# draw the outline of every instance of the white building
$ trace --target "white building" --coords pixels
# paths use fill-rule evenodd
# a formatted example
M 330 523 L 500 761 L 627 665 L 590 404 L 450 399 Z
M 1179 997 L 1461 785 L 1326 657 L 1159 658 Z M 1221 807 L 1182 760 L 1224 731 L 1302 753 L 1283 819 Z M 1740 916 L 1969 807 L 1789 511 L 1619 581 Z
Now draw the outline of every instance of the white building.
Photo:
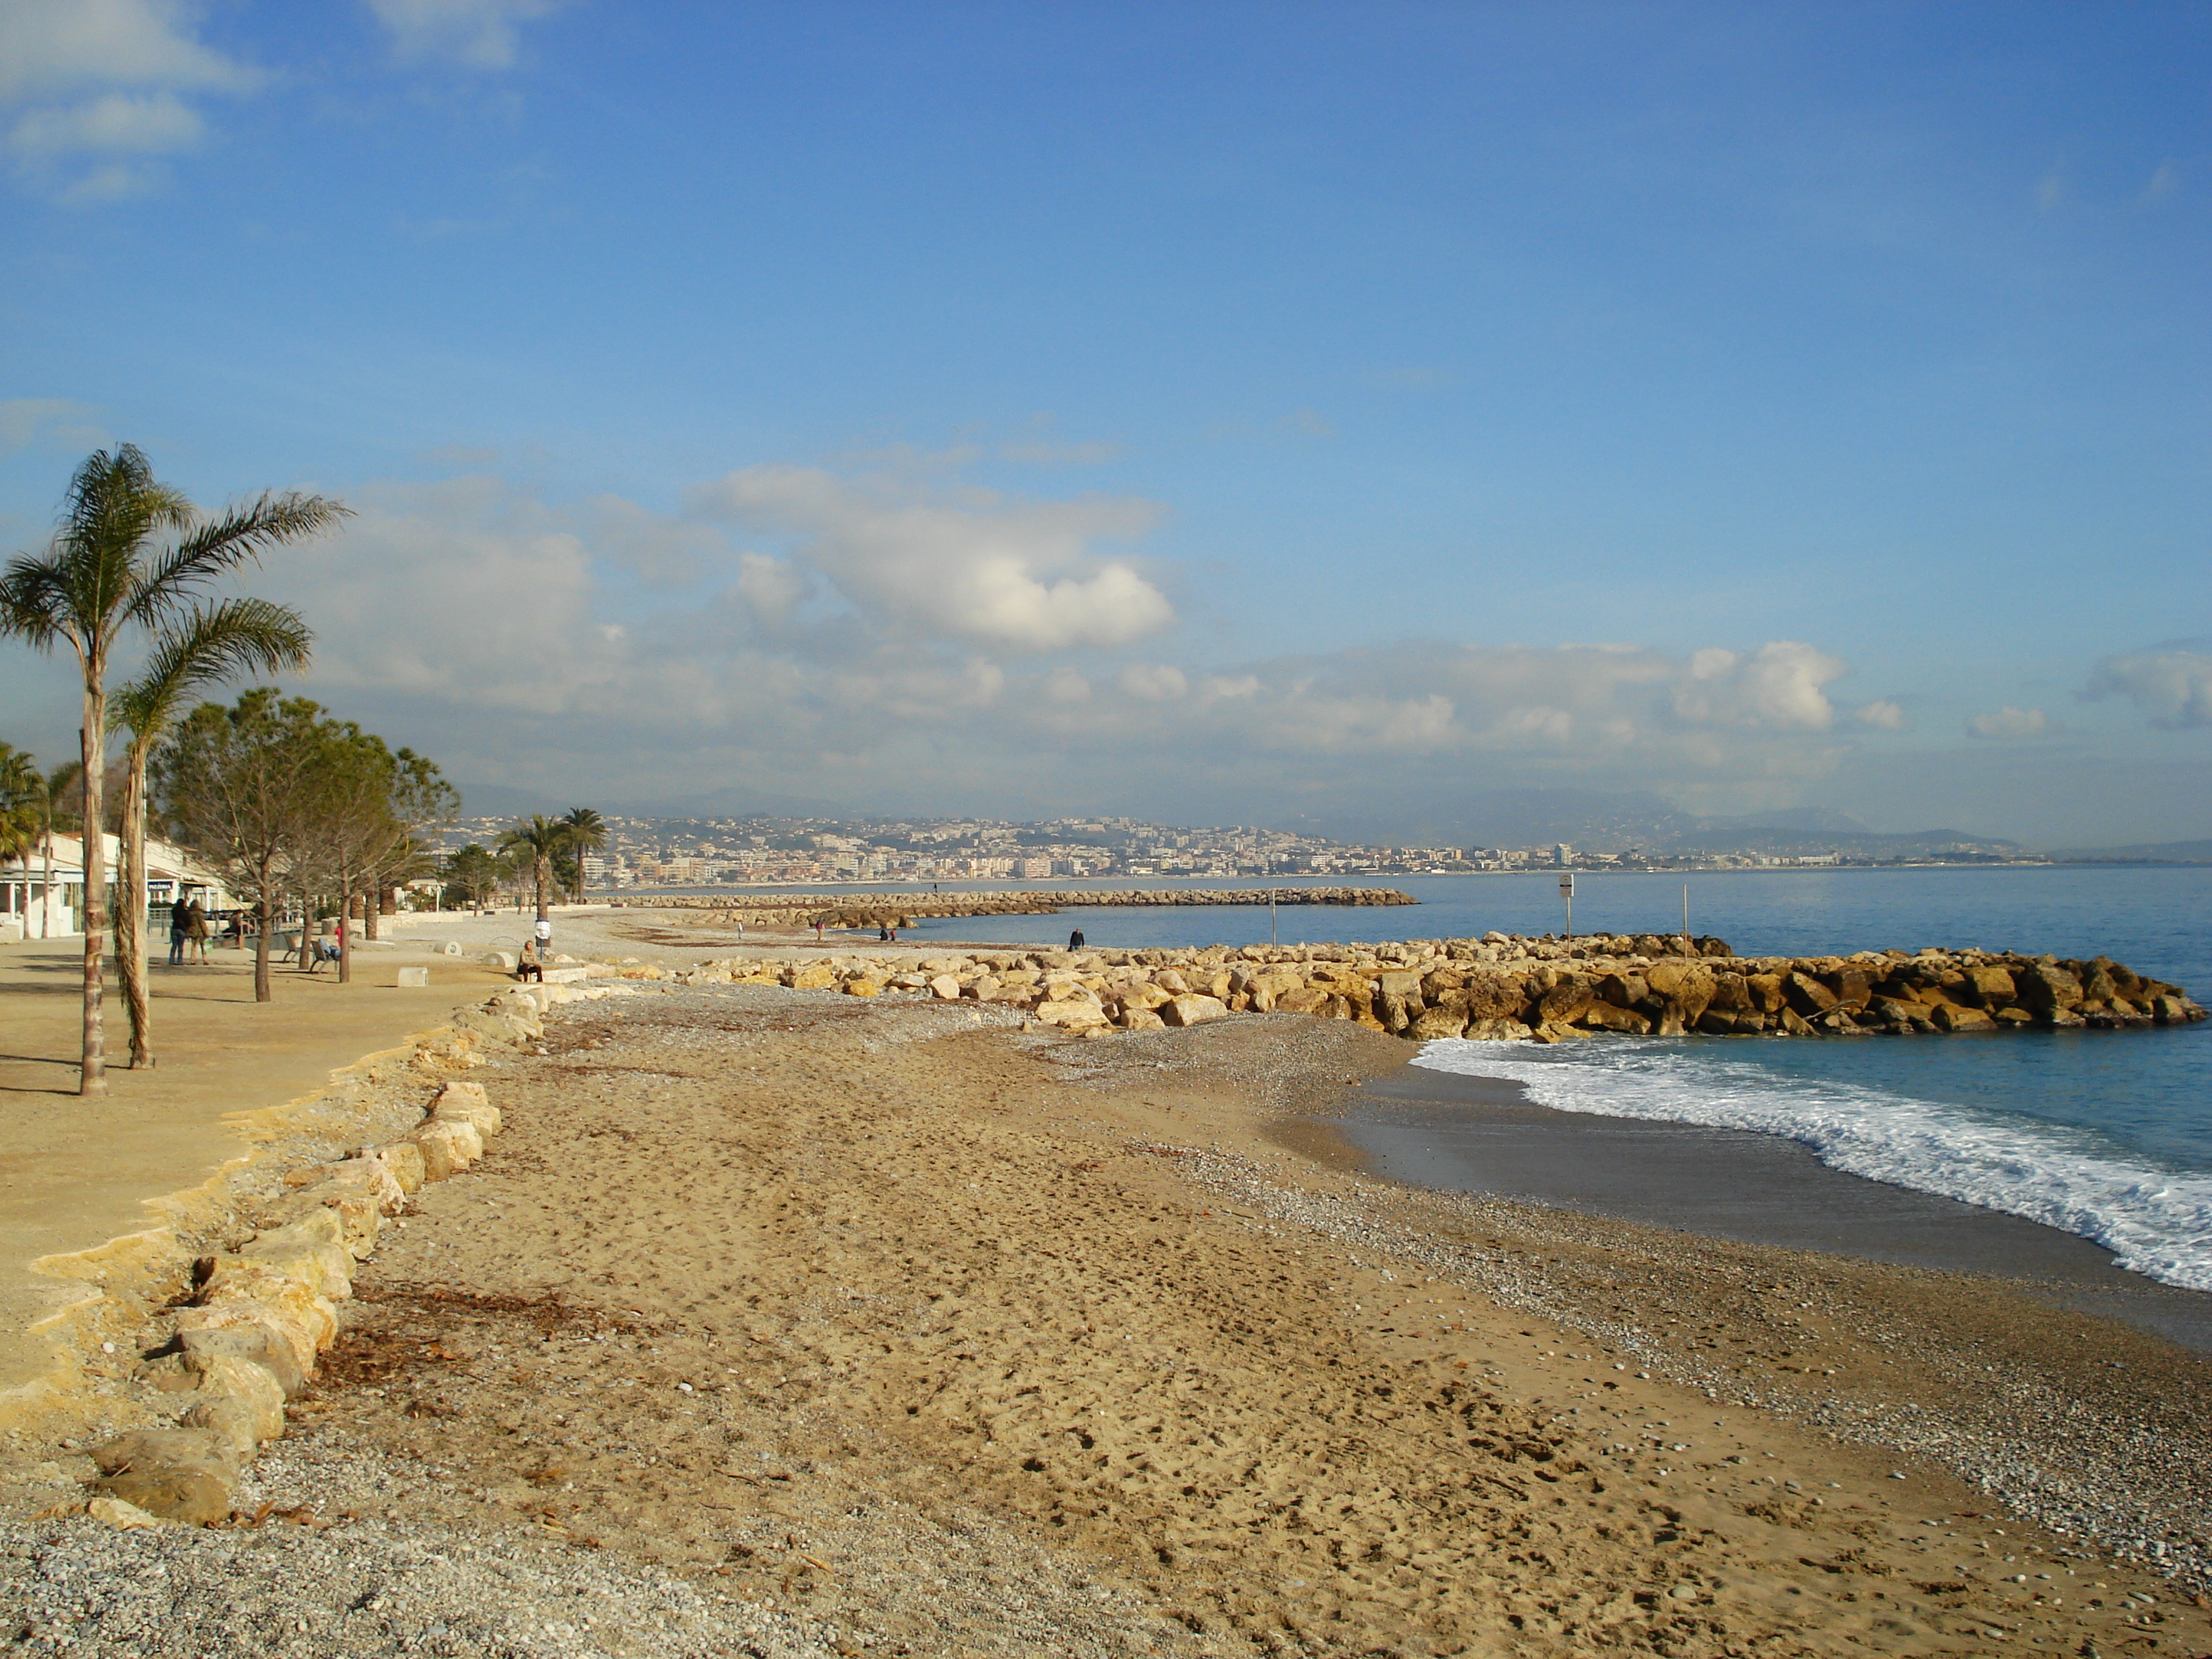
M 0 860 L 0 943 L 82 935 L 83 929 L 83 848 L 77 836 L 58 834 L 52 837 L 52 879 L 49 887 L 44 844 L 34 844 L 22 859 Z M 234 902 L 218 878 L 175 846 L 149 836 L 146 843 L 149 915 L 165 923 L 170 907 L 194 896 L 210 910 L 232 908 Z M 120 895 L 118 838 L 112 834 L 103 836 L 111 908 Z

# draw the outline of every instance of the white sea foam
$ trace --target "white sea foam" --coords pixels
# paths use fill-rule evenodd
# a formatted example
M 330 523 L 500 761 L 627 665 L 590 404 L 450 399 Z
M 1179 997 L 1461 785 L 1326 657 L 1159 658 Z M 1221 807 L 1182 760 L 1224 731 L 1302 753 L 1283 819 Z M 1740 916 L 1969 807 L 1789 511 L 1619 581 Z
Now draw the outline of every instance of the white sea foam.
M 1553 1048 L 1447 1039 L 1427 1042 L 1413 1063 L 1437 1071 L 1516 1079 L 1540 1105 L 1565 1111 L 1722 1127 L 1790 1138 L 1811 1148 L 1824 1164 L 1844 1172 L 2010 1213 L 2094 1241 L 2112 1251 L 2119 1266 L 2178 1286 L 2212 1291 L 2212 1176 L 2159 1169 L 2094 1133 L 2033 1119 L 1923 1100 L 1860 1085 L 1793 1076 L 1686 1047 L 1593 1042 Z

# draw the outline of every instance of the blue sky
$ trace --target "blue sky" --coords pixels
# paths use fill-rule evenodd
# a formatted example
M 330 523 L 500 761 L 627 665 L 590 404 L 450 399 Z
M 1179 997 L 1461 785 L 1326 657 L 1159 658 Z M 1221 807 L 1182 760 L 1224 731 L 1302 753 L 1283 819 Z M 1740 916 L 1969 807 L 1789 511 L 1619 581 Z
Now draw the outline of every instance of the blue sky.
M 670 799 L 726 786 L 895 809 L 1449 821 L 1458 798 L 1526 787 L 1652 790 L 1703 811 L 1823 804 L 1898 830 L 1941 823 L 2059 845 L 2212 835 L 2212 622 L 2206 605 L 2209 7 L 710 5 L 426 0 L 309 4 L 12 0 L 0 7 L 0 547 L 38 546 L 73 465 L 92 444 L 131 440 L 204 503 L 273 484 L 329 490 L 360 511 L 343 538 L 274 559 L 254 585 L 303 606 L 323 638 L 311 691 L 474 781 L 604 799 Z M 59 665 L 0 653 L 0 736 L 60 753 L 76 723 Z

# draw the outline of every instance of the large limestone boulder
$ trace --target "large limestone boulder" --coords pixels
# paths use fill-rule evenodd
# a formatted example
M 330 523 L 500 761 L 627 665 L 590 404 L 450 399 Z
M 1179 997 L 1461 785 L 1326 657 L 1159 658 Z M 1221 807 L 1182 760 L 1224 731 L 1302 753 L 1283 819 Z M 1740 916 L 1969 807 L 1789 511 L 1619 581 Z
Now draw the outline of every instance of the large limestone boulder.
M 2052 963 L 2034 963 L 2014 974 L 2018 1002 L 2040 1018 L 2051 1023 L 2057 1013 L 2075 1009 L 2084 999 L 2081 982 L 2073 974 Z
M 259 1444 L 281 1437 L 284 1428 L 284 1392 L 274 1375 L 264 1365 L 224 1357 L 212 1361 L 199 1369 L 197 1386 L 179 1421 L 186 1427 L 209 1429 L 222 1436 L 237 1459 L 247 1459 Z
M 1946 1002 L 1929 1010 L 1928 1017 L 1938 1030 L 1948 1032 L 1995 1029 L 1996 1022 L 1989 1013 L 1980 1009 L 1966 1007 Z
M 1594 982 L 1582 975 L 1564 972 L 1536 999 L 1535 1013 L 1537 1025 L 1569 1024 L 1583 1017 L 1596 998 Z
M 1801 1018 L 1810 1020 L 1825 1014 L 1838 1005 L 1838 1000 L 1834 991 L 1817 978 L 1802 971 L 1794 970 L 1783 978 L 1782 989 L 1789 1005 Z
M 1464 1008 L 1445 1005 L 1426 1009 L 1411 1023 L 1405 1034 L 1412 1039 L 1423 1042 L 1443 1038 L 1458 1038 L 1464 1033 L 1468 1022 Z
M 1607 1030 L 1627 1035 L 1645 1035 L 1651 1030 L 1651 1021 L 1644 1015 L 1631 1008 L 1617 1006 L 1607 1000 L 1593 1000 L 1579 1017 L 1579 1023 L 1588 1029 Z
M 1165 1022 L 1158 1012 L 1145 1007 L 1124 1006 L 1115 1022 L 1126 1031 L 1155 1030 L 1165 1029 Z
M 2012 973 L 1996 963 L 1970 967 L 1964 971 L 1954 995 L 1957 1000 L 1992 1011 L 2020 1000 Z
M 436 1119 L 470 1122 L 484 1136 L 496 1135 L 503 1127 L 501 1111 L 490 1103 L 483 1085 L 470 1081 L 448 1082 L 441 1088 L 432 1106 L 431 1115 Z
M 960 998 L 962 992 L 960 981 L 953 974 L 947 972 L 939 974 L 927 981 L 927 988 L 933 999 L 944 1000 L 955 1000 Z
M 159 1388 L 195 1388 L 202 1372 L 221 1361 L 232 1360 L 258 1366 L 270 1373 L 286 1398 L 295 1398 L 304 1392 L 308 1376 L 290 1344 L 270 1324 L 251 1322 L 187 1324 L 178 1330 L 176 1352 L 150 1367 Z M 168 1367 L 179 1379 L 173 1383 L 161 1381 L 161 1367 Z
M 483 1139 L 472 1124 L 433 1120 L 413 1130 L 406 1139 L 420 1150 L 424 1165 L 424 1179 L 428 1182 L 444 1181 L 465 1168 L 483 1156 Z
M 420 1190 L 427 1177 L 427 1165 L 421 1147 L 410 1142 L 404 1141 L 379 1147 L 367 1152 L 362 1156 L 382 1164 L 404 1194 L 411 1194 Z
M 1230 1012 L 1224 1001 L 1213 997 L 1187 994 L 1172 997 L 1157 1011 L 1166 1026 L 1185 1028 L 1227 1017 Z
M 1035 1011 L 1037 1020 L 1071 1032 L 1109 1025 L 1109 1017 L 1103 1005 L 1094 997 L 1085 995 L 1043 1000 Z
M 238 1466 L 225 1437 L 212 1429 L 132 1430 L 94 1449 L 92 1457 L 101 1475 L 96 1486 L 101 1493 L 156 1516 L 212 1527 L 228 1518 Z
M 790 988 L 800 990 L 830 988 L 836 985 L 837 978 L 836 970 L 827 963 L 816 963 L 795 967 L 786 982 Z
M 1465 988 L 1469 1023 L 1504 1020 L 1518 1023 L 1532 1000 L 1520 976 L 1510 974 L 1486 973 L 1469 975 Z

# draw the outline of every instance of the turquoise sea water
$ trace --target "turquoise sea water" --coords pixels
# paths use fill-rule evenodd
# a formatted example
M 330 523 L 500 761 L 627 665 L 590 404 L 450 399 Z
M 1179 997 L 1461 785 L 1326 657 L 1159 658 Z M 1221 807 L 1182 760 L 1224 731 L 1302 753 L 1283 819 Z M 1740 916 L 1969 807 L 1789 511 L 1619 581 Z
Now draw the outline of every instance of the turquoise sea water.
M 1800 1139 L 1836 1168 L 2026 1216 L 2107 1244 L 2124 1263 L 2165 1281 L 2212 1290 L 2212 1024 L 2172 1030 L 1813 1041 L 1597 1041 L 1555 1048 L 1449 1042 L 1428 1044 L 1419 1062 L 1442 1069 L 1519 1079 L 1538 1103 L 1565 1110 L 1714 1124 Z M 1744 954 L 1819 954 L 1937 945 L 2111 957 L 2212 997 L 2212 868 L 2061 866 L 1577 875 L 1577 932 L 1673 932 L 1688 886 L 1692 931 L 1719 935 Z M 1565 924 L 1553 873 L 1380 879 L 1422 900 L 1406 909 L 1279 907 L 1274 921 L 1283 943 L 1559 932 Z M 1266 908 L 1176 909 L 1073 908 L 1056 916 L 971 918 L 925 923 L 905 938 L 968 942 L 1060 942 L 1078 925 L 1095 948 L 1255 943 L 1269 937 Z

